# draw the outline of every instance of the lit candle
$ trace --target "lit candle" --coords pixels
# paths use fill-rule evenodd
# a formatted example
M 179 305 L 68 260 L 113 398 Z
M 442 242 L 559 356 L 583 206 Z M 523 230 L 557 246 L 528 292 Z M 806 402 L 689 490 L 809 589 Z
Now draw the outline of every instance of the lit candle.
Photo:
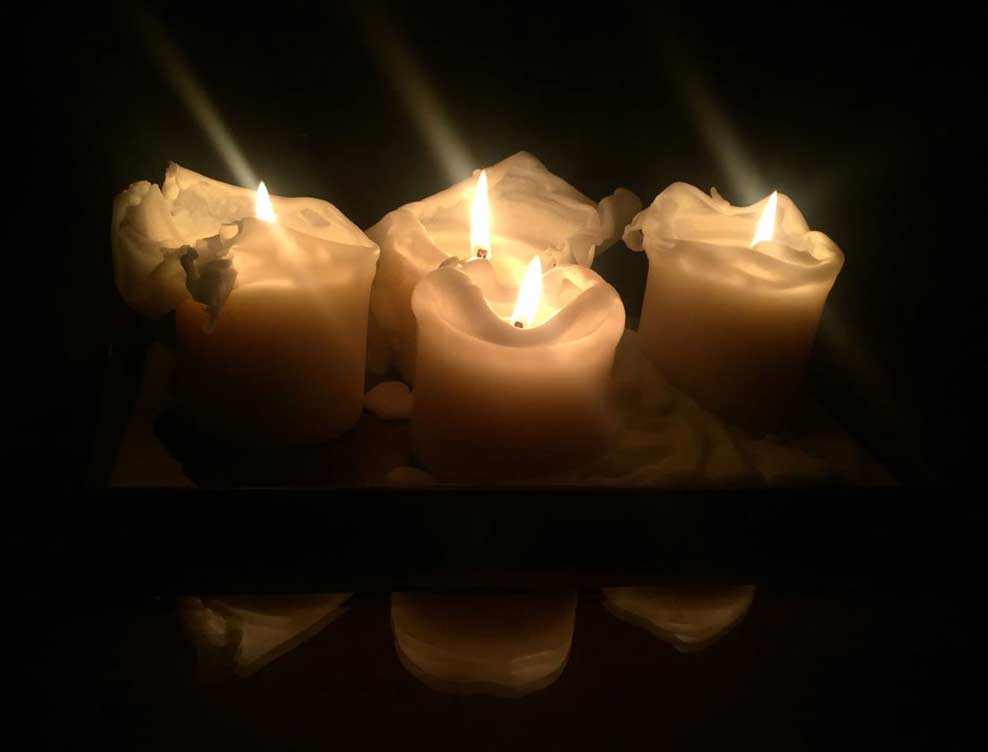
M 501 283 L 515 284 L 536 254 L 546 270 L 558 264 L 576 263 L 590 266 L 595 256 L 617 241 L 625 224 L 642 206 L 636 195 L 622 188 L 595 204 L 528 153 L 521 152 L 429 198 L 406 205 L 388 214 L 367 232 L 381 246 L 381 260 L 371 296 L 372 319 L 371 344 L 373 369 L 383 371 L 393 356 L 404 378 L 412 383 L 415 363 L 415 321 L 411 307 L 412 291 L 419 280 L 450 258 L 487 257 Z M 486 234 L 471 218 L 479 202 L 488 211 L 485 193 L 489 195 L 491 218 Z
M 416 677 L 436 689 L 457 694 L 483 693 L 518 696 L 543 688 L 552 683 L 563 671 L 571 648 L 575 618 L 576 596 L 571 593 L 547 595 L 513 594 L 457 594 L 393 593 L 391 603 L 391 618 L 396 648 L 403 665 Z
M 161 190 L 147 182 L 136 184 L 119 196 L 114 208 L 113 240 L 117 284 L 125 300 L 142 313 L 154 317 L 176 310 L 177 388 L 183 409 L 203 428 L 244 443 L 290 445 L 316 442 L 339 435 L 356 422 L 362 410 L 369 294 L 379 252 L 375 244 L 332 205 L 315 199 L 269 197 L 262 184 L 257 192 L 224 184 L 171 164 Z
M 540 256 L 534 256 L 520 284 L 502 285 L 488 257 L 446 265 L 423 278 L 413 293 L 412 306 L 418 326 L 416 377 L 411 428 L 413 451 L 422 464 L 441 479 L 455 481 L 488 481 L 537 477 L 592 459 L 607 447 L 617 427 L 609 404 L 609 380 L 617 344 L 624 330 L 624 307 L 616 291 L 589 268 L 579 265 L 557 266 L 542 275 Z M 494 241 L 489 255 L 496 259 L 500 249 Z
M 824 303 L 845 259 L 840 249 L 823 233 L 811 231 L 795 204 L 785 195 L 775 193 L 752 206 L 734 207 L 714 192 L 709 196 L 692 186 L 678 182 L 665 190 L 627 226 L 624 237 L 629 248 L 646 251 L 649 259 L 648 281 L 639 330 L 645 352 L 670 380 L 712 411 L 759 433 L 776 428 L 786 406 L 799 386 L 818 326 Z

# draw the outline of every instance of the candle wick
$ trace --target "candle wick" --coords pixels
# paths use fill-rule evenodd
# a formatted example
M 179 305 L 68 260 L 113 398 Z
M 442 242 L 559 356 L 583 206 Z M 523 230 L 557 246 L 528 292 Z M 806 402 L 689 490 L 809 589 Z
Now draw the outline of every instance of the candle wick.
M 477 258 L 483 259 L 487 257 L 488 253 L 488 250 L 483 248 L 478 248 L 476 252 Z
M 514 323 L 514 327 L 521 329 L 525 328 L 524 327 L 524 324 L 520 321 L 515 321 Z

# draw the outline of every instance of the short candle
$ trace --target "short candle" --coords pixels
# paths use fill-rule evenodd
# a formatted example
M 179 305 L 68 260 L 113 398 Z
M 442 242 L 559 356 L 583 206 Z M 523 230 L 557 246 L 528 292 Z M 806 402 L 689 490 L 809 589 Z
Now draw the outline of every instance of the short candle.
M 474 482 L 532 478 L 578 464 L 599 454 L 609 443 L 616 429 L 608 398 L 608 386 L 616 347 L 624 328 L 624 307 L 616 291 L 593 271 L 580 265 L 557 266 L 542 275 L 536 257 L 520 288 L 501 285 L 488 259 L 478 259 L 456 266 L 446 266 L 425 277 L 414 290 L 412 305 L 418 325 L 418 351 L 411 431 L 414 455 L 443 481 Z
M 791 198 L 776 193 L 751 206 L 734 207 L 714 192 L 710 195 L 684 183 L 675 183 L 659 194 L 652 205 L 637 215 L 625 231 L 624 239 L 629 248 L 648 253 L 649 272 L 639 331 L 645 352 L 673 384 L 683 389 L 707 408 L 760 434 L 777 428 L 802 379 L 826 298 L 843 264 L 844 255 L 834 242 L 821 232 L 812 231 Z
M 113 241 L 117 281 L 123 297 L 137 310 L 153 318 L 175 309 L 177 357 L 176 385 L 183 409 L 195 424 L 239 442 L 269 445 L 305 444 L 333 438 L 350 428 L 362 411 L 369 295 L 379 253 L 376 245 L 331 204 L 316 199 L 269 197 L 263 186 L 258 191 L 227 185 L 171 164 L 161 189 L 146 182 L 136 184 L 119 196 L 114 208 Z

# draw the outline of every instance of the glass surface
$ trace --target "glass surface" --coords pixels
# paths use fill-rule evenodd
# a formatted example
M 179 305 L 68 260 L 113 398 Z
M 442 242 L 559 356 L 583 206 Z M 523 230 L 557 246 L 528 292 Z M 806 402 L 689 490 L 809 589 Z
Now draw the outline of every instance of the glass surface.
M 570 593 L 400 595 L 404 607 L 443 600 L 444 618 L 420 619 L 417 626 L 454 651 L 473 650 L 487 642 L 496 647 L 474 654 L 487 664 L 564 643 L 571 628 L 571 642 L 562 669 L 541 686 L 515 694 L 474 687 L 467 693 L 436 684 L 409 670 L 396 650 L 391 593 L 361 593 L 345 596 L 188 597 L 113 604 L 96 598 L 37 602 L 33 611 L 47 615 L 32 629 L 29 692 L 45 698 L 44 736 L 53 748 L 80 748 L 89 741 L 127 749 L 453 749 L 744 749 L 947 748 L 979 699 L 954 687 L 976 667 L 977 639 L 956 601 L 920 588 L 900 587 L 895 593 L 866 589 L 710 586 L 652 590 L 651 615 L 666 613 L 666 629 L 722 624 L 721 634 L 688 647 L 618 616 L 599 590 Z M 556 618 L 576 603 L 573 620 Z M 511 602 L 519 607 L 519 619 L 510 618 Z

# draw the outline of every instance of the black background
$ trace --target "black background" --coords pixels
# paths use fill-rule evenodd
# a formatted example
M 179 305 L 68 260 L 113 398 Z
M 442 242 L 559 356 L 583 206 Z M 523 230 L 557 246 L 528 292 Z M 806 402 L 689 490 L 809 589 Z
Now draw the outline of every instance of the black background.
M 848 257 L 826 309 L 814 361 L 819 393 L 908 483 L 942 485 L 976 478 L 986 365 L 983 273 L 984 84 L 980 62 L 985 11 L 938 6 L 921 10 L 841 8 L 815 3 L 599 5 L 475 4 L 430 7 L 419 4 L 278 4 L 241 6 L 131 3 L 79 10 L 43 5 L 7 25 L 22 32 L 6 50 L 19 70 L 20 95 L 7 120 L 24 131 L 9 141 L 17 168 L 8 172 L 8 258 L 18 267 L 7 331 L 15 381 L 4 409 L 14 412 L 7 455 L 11 463 L 68 488 L 86 478 L 109 344 L 127 317 L 112 286 L 108 237 L 110 202 L 117 192 L 140 178 L 159 182 L 169 159 L 231 183 L 238 179 L 164 74 L 153 39 L 164 39 L 183 56 L 253 170 L 278 194 L 326 197 L 364 228 L 401 203 L 431 194 L 478 167 L 526 148 L 593 199 L 625 185 L 648 202 L 672 180 L 717 188 L 735 203 L 753 201 L 776 187 L 794 197 L 812 226 L 830 234 Z M 646 260 L 618 246 L 596 266 L 620 288 L 631 317 L 640 309 Z M 436 140 L 440 121 L 460 146 Z M 439 113 L 423 126 L 422 112 Z
M 426 577 L 457 569 L 547 567 L 551 551 L 568 553 L 571 577 L 626 554 L 641 576 L 662 569 L 784 577 L 786 597 L 772 604 L 774 614 L 859 613 L 856 606 L 798 605 L 826 576 L 863 578 L 893 590 L 881 598 L 866 589 L 847 602 L 872 604 L 867 645 L 886 647 L 874 665 L 853 630 L 816 636 L 810 659 L 827 681 L 808 673 L 778 740 L 848 738 L 872 716 L 867 687 L 877 687 L 880 724 L 868 726 L 873 739 L 925 744 L 951 734 L 949 712 L 927 719 L 920 709 L 963 676 L 975 637 L 956 626 L 966 614 L 984 521 L 979 506 L 986 369 L 983 50 L 987 11 L 943 4 L 866 9 L 811 3 L 629 4 L 353 4 L 133 3 L 71 8 L 39 3 L 3 13 L 6 114 L 4 290 L 6 549 L 18 619 L 47 619 L 33 686 L 38 694 L 61 693 L 68 708 L 104 666 L 98 646 L 114 651 L 142 637 L 101 604 L 146 590 L 187 590 L 208 581 L 282 587 L 379 555 L 372 577 L 402 567 L 394 551 L 415 552 L 414 540 L 394 550 L 369 527 L 375 514 L 388 519 L 388 500 L 345 508 L 367 547 L 349 560 L 346 546 L 318 556 L 319 529 L 334 515 L 314 499 L 273 519 L 279 532 L 270 548 L 252 547 L 250 535 L 271 534 L 263 497 L 225 499 L 209 513 L 216 529 L 235 507 L 248 522 L 230 560 L 210 544 L 193 496 L 179 506 L 153 494 L 135 498 L 76 496 L 100 451 L 95 440 L 110 342 L 137 327 L 114 291 L 108 244 L 112 196 L 137 179 L 160 181 L 168 160 L 232 183 L 236 176 L 168 80 L 152 51 L 155 32 L 181 52 L 255 173 L 277 194 L 326 197 L 364 228 L 398 205 L 431 194 L 478 167 L 526 148 L 594 200 L 624 185 L 646 202 L 676 179 L 719 190 L 734 203 L 754 201 L 776 187 L 793 197 L 812 226 L 832 236 L 848 258 L 826 308 L 811 374 L 820 396 L 918 491 L 900 495 L 762 499 L 750 493 L 704 506 L 677 495 L 652 516 L 642 496 L 627 521 L 642 540 L 633 551 L 619 535 L 593 542 L 595 501 L 584 496 L 576 519 L 560 498 L 537 514 L 548 540 L 558 520 L 568 521 L 575 536 L 542 551 L 536 527 L 523 539 L 507 534 L 526 522 L 525 510 L 486 500 L 489 513 L 436 515 Z M 617 246 L 596 265 L 620 289 L 631 317 L 640 309 L 646 261 Z M 438 116 L 462 147 L 463 165 L 422 126 L 423 98 L 413 81 L 424 81 Z M 182 547 L 214 556 L 191 582 L 156 556 Z M 414 498 L 401 518 L 428 529 L 431 498 Z M 48 738 L 72 738 L 71 714 L 50 716 Z M 924 617 L 909 638 L 885 644 L 914 609 Z M 767 639 L 765 652 L 780 667 L 802 642 L 783 648 Z M 308 530 L 310 561 L 292 541 L 293 522 Z M 114 707 L 103 705 L 99 733 L 118 727 Z M 129 680 L 103 675 L 104 685 L 126 698 Z M 827 713 L 855 706 L 834 728 Z M 949 626 L 936 616 L 945 599 L 951 601 Z M 846 652 L 840 671 L 827 673 L 827 661 Z M 665 557 L 648 555 L 648 543 L 665 542 Z M 540 583 L 560 582 L 549 566 Z M 88 656 L 81 666 L 57 656 Z M 905 686 L 886 679 L 897 668 Z M 934 664 L 950 675 L 934 681 Z M 625 707 L 617 692 L 608 707 Z

